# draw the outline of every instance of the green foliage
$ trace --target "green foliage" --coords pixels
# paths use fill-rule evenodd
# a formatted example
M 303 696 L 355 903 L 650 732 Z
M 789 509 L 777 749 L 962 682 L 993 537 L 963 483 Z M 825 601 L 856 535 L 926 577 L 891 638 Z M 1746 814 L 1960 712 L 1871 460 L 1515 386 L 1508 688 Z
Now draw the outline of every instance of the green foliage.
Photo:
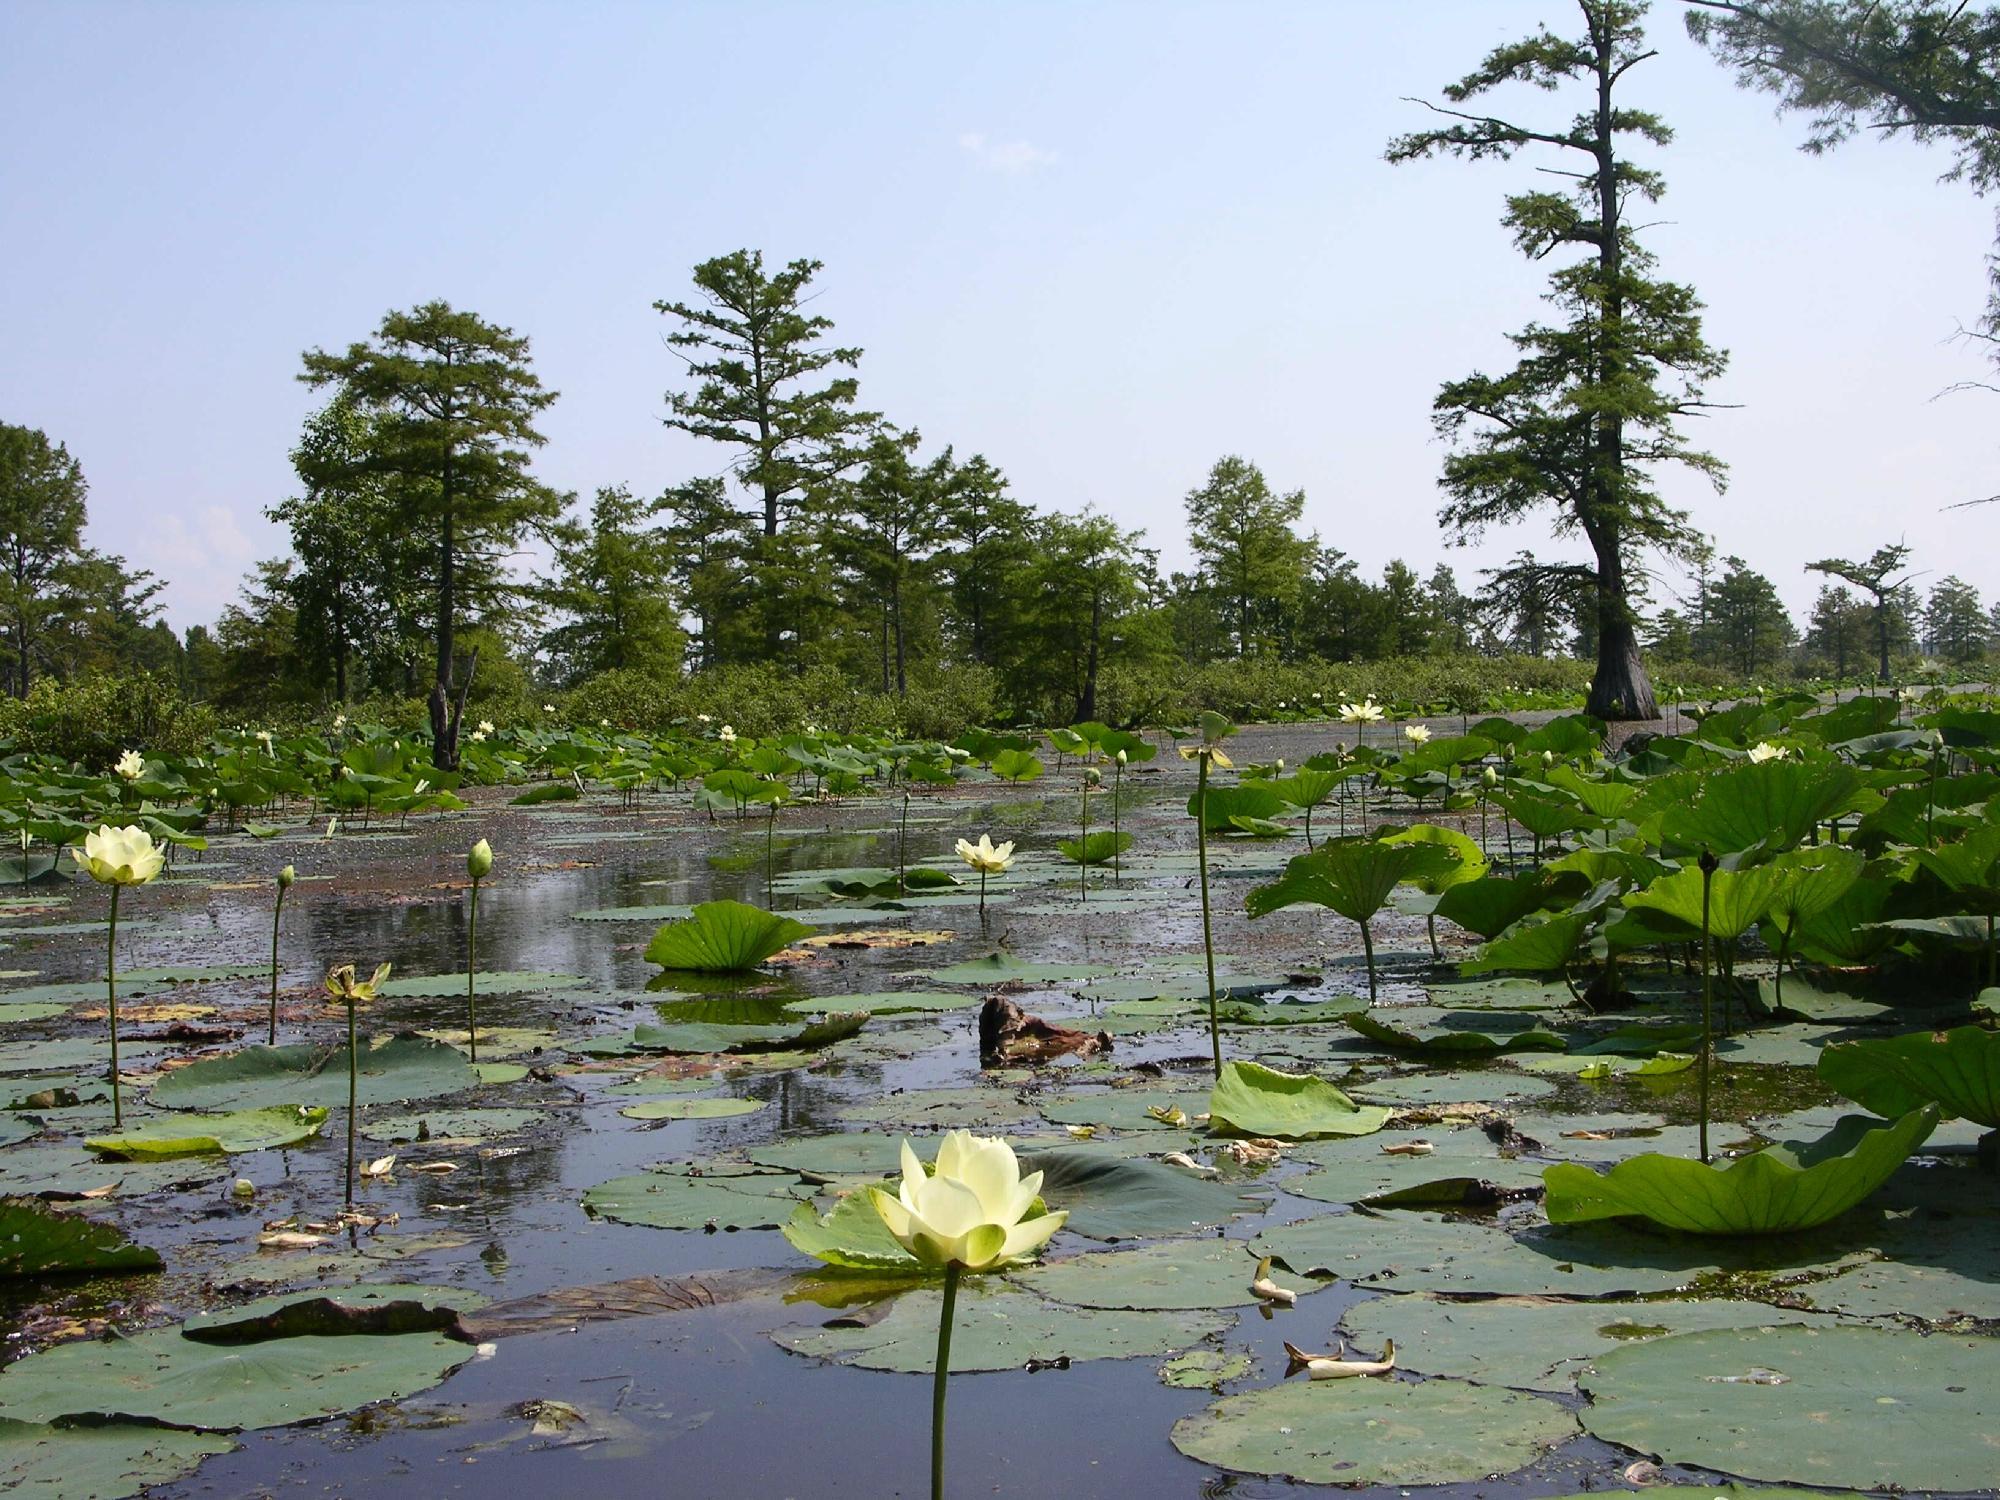
M 690 917 L 660 926 L 644 952 L 646 960 L 667 969 L 717 973 L 749 971 L 797 939 L 811 934 L 810 926 L 737 901 L 713 901 L 696 905 Z
M 1718 1167 L 1650 1152 L 1626 1159 L 1601 1176 L 1587 1166 L 1564 1163 L 1545 1170 L 1546 1210 L 1552 1223 L 1563 1224 L 1636 1214 L 1664 1227 L 1697 1234 L 1745 1235 L 1780 1234 L 1817 1227 L 1854 1207 L 1880 1186 L 1929 1135 L 1939 1120 L 1936 1106 L 1927 1106 L 1891 1121 L 1849 1115 L 1819 1141 L 1780 1143 Z
M 1822 1050 L 1816 1067 L 1826 1084 L 1878 1114 L 1895 1117 L 1934 1102 L 1946 1117 L 1964 1118 L 1988 1128 L 2000 1128 L 2000 1033 L 1972 1025 L 1941 1032 L 1918 1032 L 1896 1037 L 1830 1043 Z
M 26 701 L 0 701 L 0 739 L 11 741 L 17 748 L 94 769 L 108 768 L 125 749 L 137 748 L 154 755 L 184 759 L 206 750 L 218 727 L 214 709 L 188 702 L 173 684 L 150 675 L 127 678 L 92 674 L 68 683 L 45 677 L 35 682 Z

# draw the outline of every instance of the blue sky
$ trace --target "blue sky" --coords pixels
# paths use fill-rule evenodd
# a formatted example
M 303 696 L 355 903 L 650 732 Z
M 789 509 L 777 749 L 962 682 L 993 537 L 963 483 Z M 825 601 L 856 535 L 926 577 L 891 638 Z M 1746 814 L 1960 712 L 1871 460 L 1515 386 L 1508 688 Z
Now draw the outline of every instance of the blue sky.
M 0 0 L 0 417 L 65 439 L 90 477 L 94 540 L 162 573 L 177 626 L 212 619 L 251 563 L 284 547 L 261 510 L 290 489 L 287 453 L 315 397 L 294 381 L 301 349 L 365 337 L 387 309 L 441 296 L 531 336 L 537 370 L 562 396 L 544 421 L 543 477 L 580 493 L 621 481 L 645 492 L 722 465 L 716 452 L 659 426 L 662 394 L 678 375 L 653 301 L 685 296 L 693 263 L 742 246 L 825 261 L 819 306 L 864 355 L 863 400 L 934 443 L 987 453 L 1035 505 L 1097 505 L 1150 532 L 1167 565 L 1184 562 L 1180 499 L 1220 454 L 1240 452 L 1308 496 L 1307 523 L 1374 573 L 1391 557 L 1473 571 L 1523 546 L 1556 556 L 1539 524 L 1450 550 L 1437 530 L 1430 401 L 1440 383 L 1505 357 L 1504 333 L 1534 315 L 1543 271 L 1520 260 L 1497 223 L 1505 193 L 1541 183 L 1530 163 L 1385 165 L 1385 140 L 1425 121 L 1414 104 L 1538 21 L 1574 28 L 1566 0 L 1176 4 L 97 3 Z M 1824 159 L 1797 153 L 1798 130 L 1686 42 L 1677 4 L 1658 4 L 1651 25 L 1661 56 L 1632 74 L 1631 102 L 1661 111 L 1680 135 L 1656 160 L 1671 182 L 1648 242 L 1709 304 L 1709 335 L 1735 355 L 1699 435 L 1733 466 L 1729 493 L 1667 481 L 1721 547 L 1768 571 L 1796 609 L 1815 592 L 1804 560 L 1907 537 L 1921 566 L 2000 594 L 2000 508 L 1943 515 L 1941 506 L 2000 490 L 1991 394 L 1938 394 L 1987 367 L 1951 334 L 1982 311 L 1992 209 L 1938 178 L 1943 156 L 1864 140 Z M 1499 101 L 1518 117 L 1565 120 L 1574 106 L 1537 94 Z

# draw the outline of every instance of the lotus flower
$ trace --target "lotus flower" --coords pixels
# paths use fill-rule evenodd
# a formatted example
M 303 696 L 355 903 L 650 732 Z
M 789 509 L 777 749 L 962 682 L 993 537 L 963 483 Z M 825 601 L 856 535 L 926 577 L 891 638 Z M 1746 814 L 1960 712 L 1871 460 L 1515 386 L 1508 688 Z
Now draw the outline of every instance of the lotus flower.
M 1403 737 L 1414 745 L 1420 746 L 1432 739 L 1432 732 L 1428 727 L 1416 724 L 1406 726 L 1403 730 Z
M 75 862 L 100 883 L 117 886 L 143 885 L 157 877 L 166 862 L 164 852 L 144 829 L 134 826 L 114 829 L 106 825 L 86 836 L 82 850 L 71 850 Z
M 1748 760 L 1755 765 L 1774 760 L 1784 759 L 1788 753 L 1787 749 L 1768 742 L 1760 742 L 1747 752 Z
M 1350 702 L 1340 704 L 1338 711 L 1341 722 L 1357 724 L 1367 724 L 1380 722 L 1384 716 L 1384 710 L 1370 697 L 1358 703 Z
M 116 774 L 128 781 L 136 781 L 145 772 L 145 760 L 136 750 L 126 750 L 115 764 Z
M 879 1188 L 870 1188 L 872 1202 L 889 1231 L 905 1249 L 926 1265 L 977 1272 L 995 1270 L 1039 1250 L 1067 1220 L 1066 1211 L 1030 1216 L 1044 1175 L 1038 1171 L 1022 1178 L 1013 1148 L 1004 1140 L 959 1130 L 948 1134 L 939 1147 L 934 1175 L 929 1175 L 906 1139 L 901 1149 L 903 1179 L 896 1197 Z
M 1010 867 L 1013 859 L 1014 842 L 1008 841 L 996 846 L 988 834 L 983 834 L 976 845 L 962 838 L 956 842 L 956 852 L 972 868 L 983 876 L 1002 873 Z
M 489 720 L 480 720 L 477 726 L 477 733 L 482 737 L 490 736 L 497 732 L 494 723 Z
M 717 736 L 719 741 L 724 744 L 734 744 L 738 737 L 731 725 L 724 724 L 718 732 Z

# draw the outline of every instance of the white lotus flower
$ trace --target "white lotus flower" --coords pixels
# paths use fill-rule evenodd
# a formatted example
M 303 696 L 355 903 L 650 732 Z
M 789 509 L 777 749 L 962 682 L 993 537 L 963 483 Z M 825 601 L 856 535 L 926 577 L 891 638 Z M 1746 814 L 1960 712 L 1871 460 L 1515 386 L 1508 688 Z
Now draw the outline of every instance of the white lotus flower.
M 903 1247 L 925 1264 L 977 1272 L 996 1269 L 1038 1251 L 1066 1221 L 1067 1212 L 1044 1213 L 1029 1218 L 1044 1176 L 1040 1171 L 1023 1178 L 1013 1149 L 1005 1140 L 960 1130 L 949 1133 L 939 1147 L 934 1174 L 930 1176 L 906 1139 L 901 1150 L 903 1177 L 896 1197 L 879 1188 L 870 1188 L 871 1199 L 884 1224 Z
M 1761 764 L 1769 761 L 1784 759 L 1789 753 L 1787 748 L 1767 742 L 1760 742 L 1748 751 L 1748 760 L 1754 764 Z
M 494 723 L 489 720 L 480 720 L 477 726 L 477 732 L 480 737 L 490 736 L 497 732 Z
M 107 825 L 86 836 L 82 849 L 71 850 L 75 862 L 100 883 L 115 885 L 141 885 L 149 882 L 159 874 L 165 863 L 164 852 L 144 829 L 133 825 L 115 830 Z
M 127 749 L 119 758 L 114 767 L 116 774 L 128 781 L 135 781 L 145 773 L 145 763 L 143 757 L 135 750 Z
M 738 737 L 731 725 L 724 724 L 718 732 L 717 737 L 719 741 L 725 744 L 734 744 Z
M 1343 703 L 1339 706 L 1339 716 L 1342 722 L 1358 724 L 1380 723 L 1384 716 L 1384 710 L 1370 697 L 1358 703 L 1351 702 Z
M 997 846 L 993 844 L 988 834 L 982 834 L 976 845 L 962 838 L 956 842 L 956 851 L 967 864 L 983 875 L 1002 873 L 1011 866 L 1015 845 L 1013 841 L 1004 842 Z
M 1429 741 L 1432 737 L 1432 732 L 1428 727 L 1418 724 L 1407 725 L 1403 730 L 1403 737 L 1415 745 L 1421 745 Z

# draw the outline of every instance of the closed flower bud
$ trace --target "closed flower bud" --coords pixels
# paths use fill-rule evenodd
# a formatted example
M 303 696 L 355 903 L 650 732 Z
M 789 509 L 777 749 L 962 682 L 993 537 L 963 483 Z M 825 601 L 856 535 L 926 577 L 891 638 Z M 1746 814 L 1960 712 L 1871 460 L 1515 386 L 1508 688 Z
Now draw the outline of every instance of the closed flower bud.
M 288 864 L 279 871 L 277 878 L 277 883 L 281 889 L 288 889 L 296 882 L 297 872 L 293 865 Z
M 482 838 L 472 847 L 467 857 L 467 867 L 470 877 L 475 880 L 480 880 L 490 873 L 493 865 L 493 852 L 487 840 Z

